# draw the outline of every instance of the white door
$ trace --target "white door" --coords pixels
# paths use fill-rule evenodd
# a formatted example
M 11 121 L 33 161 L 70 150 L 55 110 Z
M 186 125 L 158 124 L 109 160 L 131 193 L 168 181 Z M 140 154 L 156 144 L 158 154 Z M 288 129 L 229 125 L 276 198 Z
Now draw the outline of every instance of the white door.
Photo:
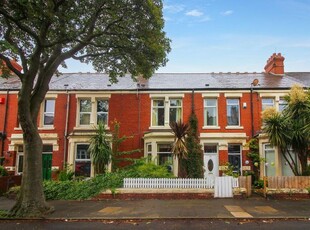
M 211 176 L 217 176 L 219 175 L 218 164 L 218 158 L 217 145 L 215 144 L 205 144 L 204 147 L 204 177 Z
M 264 144 L 265 158 L 265 176 L 274 176 L 276 175 L 275 162 L 275 149 L 269 144 Z

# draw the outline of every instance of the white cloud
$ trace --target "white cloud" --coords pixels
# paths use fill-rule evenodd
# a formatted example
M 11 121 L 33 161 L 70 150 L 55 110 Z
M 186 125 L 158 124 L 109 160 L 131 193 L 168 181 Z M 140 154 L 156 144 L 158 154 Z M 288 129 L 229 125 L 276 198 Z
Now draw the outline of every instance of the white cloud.
M 232 10 L 228 10 L 221 13 L 223 16 L 228 16 L 234 13 L 233 12 Z
M 187 12 L 186 13 L 187 16 L 199 17 L 203 16 L 203 12 L 200 11 L 195 9 Z
M 163 9 L 168 12 L 171 13 L 175 13 L 173 14 L 181 12 L 184 10 L 184 7 L 185 9 L 184 5 L 180 5 L 176 4 L 174 5 L 164 5 Z

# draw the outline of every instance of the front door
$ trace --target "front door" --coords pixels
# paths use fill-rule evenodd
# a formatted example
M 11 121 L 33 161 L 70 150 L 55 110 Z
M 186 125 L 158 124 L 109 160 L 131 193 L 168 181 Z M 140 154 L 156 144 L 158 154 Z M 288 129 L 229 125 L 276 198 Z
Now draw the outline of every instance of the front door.
M 275 149 L 269 144 L 264 144 L 265 160 L 265 176 L 274 176 L 276 175 L 275 162 Z
M 52 165 L 52 154 L 43 154 L 42 157 L 43 174 L 43 180 L 49 180 L 51 179 Z
M 215 144 L 205 144 L 204 147 L 204 175 L 205 179 L 207 176 L 217 176 L 219 175 L 218 164 L 218 156 L 217 145 Z

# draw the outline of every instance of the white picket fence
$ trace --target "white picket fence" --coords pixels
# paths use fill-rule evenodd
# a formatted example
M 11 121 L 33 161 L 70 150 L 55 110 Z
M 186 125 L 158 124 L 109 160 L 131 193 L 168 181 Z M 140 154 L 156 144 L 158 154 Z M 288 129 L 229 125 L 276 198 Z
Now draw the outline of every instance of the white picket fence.
M 197 188 L 209 189 L 214 188 L 215 182 L 215 177 L 208 177 L 206 178 L 199 179 L 193 178 L 124 178 L 124 188 L 185 188 L 183 189 L 190 188 Z M 232 187 L 239 187 L 238 178 L 232 178 L 231 176 L 232 180 Z

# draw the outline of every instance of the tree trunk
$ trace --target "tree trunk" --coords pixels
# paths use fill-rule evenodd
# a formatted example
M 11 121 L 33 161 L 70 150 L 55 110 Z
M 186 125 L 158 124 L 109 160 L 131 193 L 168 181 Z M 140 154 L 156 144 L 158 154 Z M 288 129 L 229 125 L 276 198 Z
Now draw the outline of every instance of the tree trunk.
M 186 170 L 184 166 L 184 159 L 179 158 L 181 157 L 176 157 L 178 158 L 178 178 L 187 178 L 187 174 Z
M 298 153 L 299 158 L 301 166 L 301 175 L 304 176 L 308 176 L 308 158 L 306 152 L 304 153 Z
M 43 189 L 42 166 L 42 141 L 40 137 L 38 132 L 36 123 L 37 119 L 37 113 L 30 110 L 30 102 L 20 94 L 19 97 L 19 112 L 18 110 L 19 120 L 23 130 L 24 151 L 23 172 L 20 194 L 17 201 L 11 211 L 11 216 L 28 217 L 42 217 L 47 214 L 53 211 L 53 208 L 46 203 Z

